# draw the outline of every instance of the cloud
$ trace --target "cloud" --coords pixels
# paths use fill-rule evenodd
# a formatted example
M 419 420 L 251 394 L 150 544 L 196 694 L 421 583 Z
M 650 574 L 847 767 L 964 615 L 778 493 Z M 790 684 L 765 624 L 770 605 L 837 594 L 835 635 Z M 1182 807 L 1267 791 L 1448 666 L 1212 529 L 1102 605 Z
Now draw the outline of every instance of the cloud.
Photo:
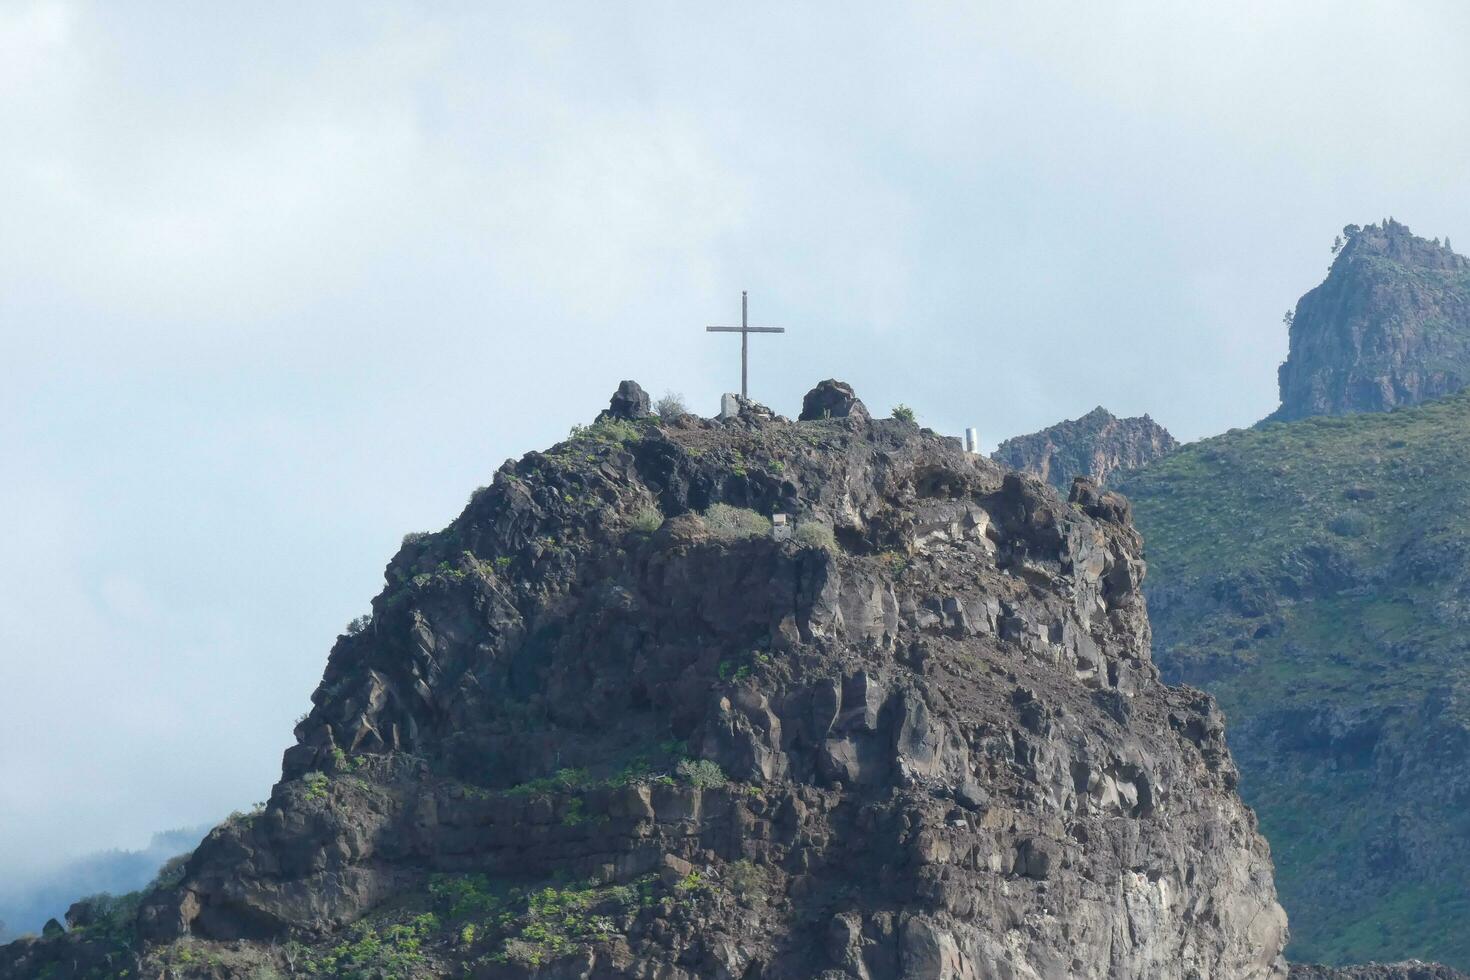
M 0 689 L 0 868 L 131 842 L 160 827 L 203 821 L 263 797 L 338 628 L 365 607 L 402 532 L 442 526 L 505 457 L 547 444 L 596 412 L 624 376 L 710 412 L 739 369 L 733 347 L 700 328 L 732 318 L 740 289 L 750 289 L 753 315 L 790 331 L 752 345 L 754 393 L 790 414 L 815 379 L 845 377 L 877 412 L 904 401 L 940 430 L 979 425 L 988 444 L 1103 405 L 1123 415 L 1148 412 L 1186 439 L 1254 421 L 1275 406 L 1274 367 L 1286 350 L 1280 314 L 1323 275 L 1336 228 L 1393 213 L 1423 233 L 1470 241 L 1470 129 L 1459 93 L 1470 87 L 1470 12 L 1456 3 L 1025 4 L 532 6 L 262 3 L 240 8 L 21 0 L 0 7 L 0 215 L 0 540 L 0 656 L 8 679 Z

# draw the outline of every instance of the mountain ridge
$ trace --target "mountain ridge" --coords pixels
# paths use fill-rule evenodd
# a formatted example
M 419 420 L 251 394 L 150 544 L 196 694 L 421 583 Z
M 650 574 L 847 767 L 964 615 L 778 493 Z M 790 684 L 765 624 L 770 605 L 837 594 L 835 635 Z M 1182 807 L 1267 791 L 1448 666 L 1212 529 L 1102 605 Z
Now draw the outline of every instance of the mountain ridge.
M 1242 788 L 1273 844 L 1278 883 L 1293 923 L 1292 957 L 1336 962 L 1416 956 L 1470 968 L 1463 917 L 1470 914 L 1470 883 L 1457 870 L 1458 842 L 1470 833 L 1462 805 L 1470 793 L 1470 651 L 1466 645 L 1469 537 L 1457 516 L 1470 506 L 1470 392 L 1463 391 L 1410 408 L 1264 424 L 1194 443 L 1123 482 L 1146 540 L 1152 574 L 1147 587 L 1157 660 L 1167 679 L 1209 688 L 1231 718 L 1230 740 L 1243 768 Z

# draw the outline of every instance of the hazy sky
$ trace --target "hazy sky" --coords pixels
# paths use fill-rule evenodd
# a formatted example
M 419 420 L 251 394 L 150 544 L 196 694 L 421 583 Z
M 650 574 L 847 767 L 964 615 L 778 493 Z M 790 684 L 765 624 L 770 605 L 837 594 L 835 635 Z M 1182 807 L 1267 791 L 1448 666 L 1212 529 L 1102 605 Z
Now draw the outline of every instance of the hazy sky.
M 0 875 L 98 846 L 141 846 L 153 830 L 210 820 L 265 797 L 337 630 L 367 608 L 403 532 L 442 527 L 506 457 L 547 445 L 596 413 L 625 376 L 710 412 L 738 379 L 738 339 L 701 330 L 738 316 L 739 290 L 750 289 L 754 319 L 790 333 L 753 339 L 752 395 L 790 415 L 816 379 L 842 377 L 880 414 L 901 400 L 941 431 L 977 425 L 986 444 L 1103 406 L 1121 414 L 1148 412 L 1185 440 L 1253 422 L 1276 406 L 1274 369 L 1286 352 L 1282 313 L 1323 276 L 1337 230 L 1392 214 L 1422 234 L 1470 242 L 1470 5 L 1447 2 L 819 4 L 78 3 L 0 0 Z

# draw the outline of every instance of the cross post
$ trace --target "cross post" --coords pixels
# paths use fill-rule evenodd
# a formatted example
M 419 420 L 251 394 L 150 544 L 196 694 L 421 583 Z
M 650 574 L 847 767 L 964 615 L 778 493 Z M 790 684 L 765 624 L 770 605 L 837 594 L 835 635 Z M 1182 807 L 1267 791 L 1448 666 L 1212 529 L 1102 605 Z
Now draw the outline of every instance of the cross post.
M 785 333 L 785 327 L 751 327 L 748 323 L 748 297 L 746 291 L 742 291 L 742 321 L 740 327 L 726 326 L 706 326 L 707 332 L 736 332 L 741 334 L 741 398 L 748 398 L 748 338 L 750 333 Z

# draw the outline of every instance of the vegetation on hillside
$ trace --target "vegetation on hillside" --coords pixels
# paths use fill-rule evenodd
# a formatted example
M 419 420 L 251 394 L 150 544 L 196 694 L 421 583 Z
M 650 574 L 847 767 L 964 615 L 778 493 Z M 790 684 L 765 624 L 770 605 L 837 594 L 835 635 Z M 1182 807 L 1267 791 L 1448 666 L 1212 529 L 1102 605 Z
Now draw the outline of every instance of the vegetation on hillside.
M 1273 851 L 1282 899 L 1291 917 L 1294 959 L 1345 962 L 1418 956 L 1470 968 L 1470 933 L 1462 928 L 1470 905 L 1470 882 L 1455 855 L 1470 826 L 1470 560 L 1470 395 L 1461 394 L 1407 410 L 1267 424 L 1196 443 L 1132 477 L 1123 486 L 1145 538 L 1156 658 L 1170 679 L 1200 684 L 1216 695 L 1230 718 L 1231 741 L 1242 769 L 1242 793 L 1257 809 Z

